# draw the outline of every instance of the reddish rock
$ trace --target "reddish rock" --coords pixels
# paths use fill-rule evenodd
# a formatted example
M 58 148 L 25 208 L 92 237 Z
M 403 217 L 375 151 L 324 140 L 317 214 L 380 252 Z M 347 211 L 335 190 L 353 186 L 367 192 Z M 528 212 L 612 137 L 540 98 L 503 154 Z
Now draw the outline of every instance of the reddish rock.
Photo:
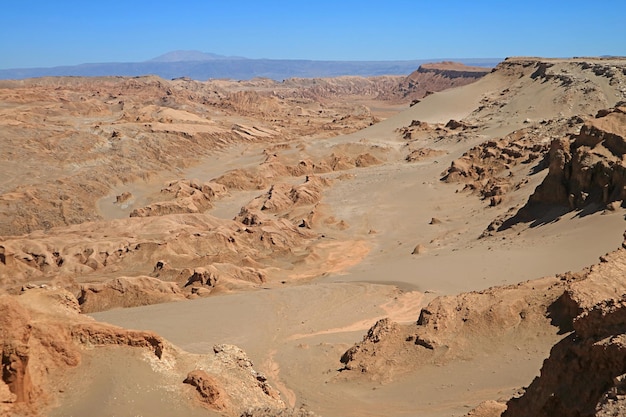
M 195 387 L 200 401 L 203 405 L 216 410 L 221 410 L 226 408 L 225 394 L 216 379 L 212 377 L 202 370 L 194 370 L 189 373 L 183 382 L 191 385 Z

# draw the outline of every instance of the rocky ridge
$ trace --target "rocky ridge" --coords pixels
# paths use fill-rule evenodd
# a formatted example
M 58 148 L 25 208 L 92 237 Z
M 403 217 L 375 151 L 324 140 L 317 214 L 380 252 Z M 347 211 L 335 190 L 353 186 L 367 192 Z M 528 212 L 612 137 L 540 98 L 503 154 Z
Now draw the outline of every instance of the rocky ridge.
M 396 163 L 403 166 L 446 155 L 445 145 L 455 143 L 454 153 L 466 144 L 476 145 L 454 161 L 443 175 L 446 181 L 460 183 L 496 205 L 507 203 L 505 195 L 524 184 L 525 171 L 548 169 L 545 189 L 565 189 L 565 193 L 544 191 L 544 195 L 567 195 L 567 210 L 580 210 L 597 204 L 616 211 L 620 206 L 623 109 L 612 96 L 600 94 L 602 86 L 589 86 L 580 75 L 590 72 L 619 87 L 623 73 L 605 66 L 507 59 L 496 71 L 537 88 L 556 88 L 556 102 L 590 95 L 590 104 L 580 119 L 574 107 L 542 119 L 510 117 L 512 132 L 480 144 L 481 135 L 493 128 L 485 120 L 498 111 L 511 115 L 520 111 L 515 82 L 498 92 L 483 97 L 480 107 L 466 119 L 439 125 L 416 121 L 396 132 L 401 138 L 393 145 L 367 142 L 329 143 L 312 153 L 306 142 L 328 123 L 333 134 L 373 122 L 368 111 L 357 107 L 354 113 L 324 109 L 321 103 L 300 97 L 301 110 L 294 107 L 295 98 L 268 91 L 247 91 L 245 86 L 206 85 L 185 80 L 165 81 L 153 78 L 103 80 L 130 98 L 101 106 L 98 98 L 82 107 L 75 103 L 74 90 L 91 89 L 82 80 L 40 80 L 41 88 L 53 97 L 43 100 L 42 120 L 70 110 L 80 115 L 77 130 L 84 123 L 115 145 L 108 148 L 144 161 L 140 150 L 146 143 L 157 159 L 150 167 L 129 168 L 130 160 L 91 159 L 95 150 L 84 148 L 84 159 L 71 166 L 51 165 L 50 180 L 62 188 L 70 184 L 68 170 L 77 175 L 100 165 L 121 164 L 109 179 L 92 172 L 94 183 L 74 184 L 88 195 L 98 195 L 97 181 L 133 181 L 127 167 L 145 181 L 175 159 L 181 170 L 197 152 L 268 141 L 259 162 L 224 172 L 205 182 L 167 174 L 168 182 L 143 206 L 134 208 L 132 218 L 86 222 L 71 218 L 73 211 L 92 216 L 79 193 L 58 199 L 17 188 L 1 196 L 11 209 L 23 210 L 0 243 L 0 282 L 3 287 L 7 317 L 2 326 L 4 385 L 0 384 L 5 410 L 25 407 L 35 414 L 54 402 L 45 371 L 75 368 L 83 357 L 105 346 L 145 352 L 163 370 L 174 357 L 177 363 L 173 383 L 204 406 L 228 415 L 301 414 L 306 410 L 287 410 L 264 375 L 254 370 L 247 356 L 237 348 L 217 345 L 208 361 L 182 353 L 156 334 L 121 329 L 89 321 L 78 313 L 180 300 L 234 291 L 277 287 L 347 268 L 335 266 L 332 251 L 346 255 L 356 243 L 350 236 L 350 224 L 334 217 L 321 200 L 325 190 L 370 168 Z M 336 379 L 365 377 L 384 383 L 427 364 L 445 364 L 512 347 L 549 349 L 559 332 L 578 331 L 578 335 L 555 350 L 555 363 L 572 356 L 570 342 L 589 341 L 577 352 L 583 371 L 597 372 L 593 398 L 559 399 L 560 405 L 543 403 L 543 393 L 556 391 L 554 379 L 575 379 L 554 364 L 527 392 L 529 400 L 519 400 L 519 411 L 530 401 L 543 412 L 575 413 L 601 403 L 605 413 L 620 409 L 621 376 L 597 371 L 610 361 L 611 369 L 621 370 L 622 249 L 585 271 L 433 299 L 411 326 L 380 320 L 359 343 L 342 355 L 343 369 Z M 204 212 L 220 200 L 239 191 L 259 192 L 244 204 L 233 220 L 218 219 Z M 33 126 L 31 120 L 6 110 L 4 122 L 14 133 Z M 52 136 L 47 146 L 69 160 L 71 137 Z M 57 212 L 28 217 L 28 204 L 53 203 Z M 564 199 L 546 200 L 540 188 L 529 201 L 562 207 Z M 118 205 L 130 203 L 135 196 L 128 191 L 115 198 Z M 502 408 L 493 404 L 476 411 L 475 416 Z M 68 94 L 60 109 L 46 104 Z M 293 145 L 291 135 L 314 135 Z M 142 91 L 156 92 L 159 99 L 139 97 Z M 160 142 L 182 137 L 180 142 L 160 148 Z M 226 115 L 244 118 L 231 125 Z M 268 90 L 274 82 L 255 80 Z M 599 386 L 615 376 L 609 390 Z M 294 111 L 304 116 L 287 123 Z M 34 139 L 24 145 L 30 150 L 38 145 Z M 9 177 L 3 184 L 9 190 L 14 177 Z M 33 178 L 32 190 L 44 187 Z M 10 98 L 18 102 L 24 90 Z M 605 102 L 610 109 L 596 113 Z M 443 224 L 433 217 L 433 228 Z M 594 353 L 597 347 L 611 355 Z M 54 129 L 68 129 L 60 122 Z
M 585 122 L 580 129 L 579 133 L 552 140 L 545 162 L 548 167 L 548 175 L 529 198 L 527 203 L 512 216 L 506 219 L 498 219 L 489 226 L 489 230 L 504 230 L 518 223 L 538 222 L 547 221 L 546 216 L 559 216 L 570 211 L 591 212 L 606 209 L 612 210 L 621 205 L 626 196 L 625 188 L 626 184 L 623 156 L 626 151 L 624 144 L 626 133 L 626 108 L 618 106 L 614 108 L 598 112 L 596 117 Z
M 385 319 L 378 321 L 359 342 L 343 354 L 341 361 L 344 365 L 341 377 L 366 377 L 375 380 L 387 381 L 430 363 L 440 364 L 472 357 L 471 351 L 479 346 L 482 352 L 494 350 L 507 343 L 524 346 L 526 338 L 536 338 L 538 333 L 549 333 L 555 330 L 565 335 L 552 349 L 542 368 L 541 373 L 519 397 L 510 400 L 506 406 L 483 406 L 468 415 L 509 416 L 593 416 L 618 415 L 624 411 L 623 375 L 626 371 L 626 352 L 624 342 L 626 302 L 620 277 L 623 275 L 626 256 L 626 241 L 622 247 L 603 257 L 599 263 L 578 273 L 545 278 L 507 287 L 496 287 L 483 291 L 436 298 L 423 309 L 417 322 L 411 325 L 401 325 Z
M 625 256 L 624 246 L 601 258 L 599 263 L 579 273 L 540 279 L 510 287 L 495 287 L 484 291 L 436 298 L 423 310 L 415 325 L 401 325 L 384 319 L 377 322 L 364 337 L 341 357 L 343 378 L 355 377 L 386 381 L 427 364 L 440 364 L 461 359 L 477 345 L 498 349 L 498 345 L 510 343 L 507 335 L 511 335 L 516 346 L 523 345 L 526 335 L 549 334 L 551 326 L 556 326 L 560 334 L 572 332 L 554 346 L 538 377 L 518 398 L 511 399 L 506 406 L 502 403 L 484 404 L 468 415 L 517 416 L 527 415 L 564 416 L 621 415 L 624 409 L 623 380 L 624 370 L 623 331 L 624 287 L 621 281 Z M 618 100 L 615 107 L 582 117 L 540 122 L 555 128 L 542 131 L 534 127 L 519 130 L 502 139 L 485 142 L 467 152 L 443 174 L 443 180 L 468 183 L 467 188 L 493 200 L 494 183 L 499 197 L 508 191 L 495 181 L 499 172 L 512 171 L 519 162 L 538 162 L 534 170 L 549 169 L 546 177 L 530 197 L 526 205 L 507 221 L 497 220 L 488 228 L 489 236 L 520 222 L 541 221 L 556 210 L 560 214 L 574 210 L 586 213 L 605 209 L 614 210 L 624 201 L 622 171 L 624 112 L 622 104 Z M 553 65 L 538 65 L 532 76 L 545 82 L 578 84 L 579 78 L 548 72 Z M 416 121 L 404 134 L 410 140 L 430 135 L 450 135 L 441 127 L 434 128 Z M 612 77 L 610 83 L 619 85 L 626 72 L 597 70 Z M 593 66 L 577 63 L 584 70 L 590 70 Z
M 440 63 L 424 64 L 404 79 L 399 86 L 385 93 L 385 98 L 392 99 L 395 94 L 395 99 L 410 99 L 413 103 L 429 94 L 448 88 L 459 87 L 475 81 L 491 72 L 491 68 L 468 66 L 452 62 L 445 61 Z
M 83 356 L 108 346 L 126 347 L 149 353 L 145 360 L 155 361 L 155 366 L 169 369 L 170 375 L 166 382 L 181 393 L 184 389 L 182 382 L 194 384 L 198 389 L 201 402 L 210 408 L 231 415 L 238 415 L 249 408 L 260 407 L 285 408 L 277 393 L 267 382 L 263 376 L 252 368 L 252 363 L 241 349 L 228 345 L 215 346 L 213 355 L 192 355 L 182 351 L 152 332 L 128 330 L 101 323 L 79 314 L 80 310 L 77 301 L 72 294 L 62 289 L 49 286 L 29 289 L 18 296 L 0 295 L 0 304 L 3 312 L 1 325 L 3 342 L 1 346 L 3 373 L 0 389 L 1 400 L 0 412 L 18 415 L 36 415 L 55 403 L 52 389 L 57 388 L 63 374 L 79 365 Z M 187 378 L 182 377 L 188 371 Z
M 621 281 L 625 268 L 626 251 L 623 247 L 602 258 L 602 262 L 585 271 L 583 279 L 573 282 L 563 296 L 564 304 L 568 305 L 568 325 L 566 330 L 574 330 L 553 347 L 541 370 L 541 374 L 525 390 L 522 396 L 509 401 L 503 416 L 517 416 L 533 414 L 539 416 L 568 416 L 581 415 L 590 416 L 621 415 L 624 411 L 623 375 L 626 371 L 626 352 L 624 348 L 626 304 Z

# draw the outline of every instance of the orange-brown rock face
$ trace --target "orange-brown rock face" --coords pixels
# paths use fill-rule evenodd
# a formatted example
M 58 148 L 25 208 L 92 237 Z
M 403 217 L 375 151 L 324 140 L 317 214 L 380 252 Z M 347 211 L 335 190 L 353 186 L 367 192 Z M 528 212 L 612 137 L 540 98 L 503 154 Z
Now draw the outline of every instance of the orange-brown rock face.
M 131 331 L 93 322 L 79 315 L 77 300 L 67 291 L 50 287 L 29 289 L 20 296 L 0 295 L 0 341 L 2 364 L 2 379 L 0 392 L 3 404 L 0 411 L 9 413 L 14 412 L 36 415 L 55 401 L 50 388 L 54 386 L 53 378 L 57 377 L 65 371 L 78 365 L 81 357 L 81 347 L 85 346 L 120 345 L 147 348 L 151 350 L 158 356 L 163 352 L 163 341 L 158 336 L 145 332 Z
M 391 90 L 398 98 L 413 100 L 418 100 L 433 92 L 441 91 L 450 88 L 466 85 L 476 81 L 490 72 L 492 68 L 477 67 L 467 66 L 461 63 L 449 62 L 439 62 L 441 63 L 424 64 L 404 79 L 399 86 Z M 387 91 L 387 96 L 392 95 Z
M 73 344 L 68 326 L 48 317 L 42 317 L 41 311 L 35 311 L 27 307 L 30 301 L 25 302 L 5 294 L 0 296 L 0 341 L 2 364 L 2 379 L 0 391 L 3 396 L 0 411 L 4 412 L 33 413 L 50 404 L 51 398 L 48 388 L 48 373 L 60 368 L 76 366 L 81 359 L 77 347 Z M 64 290 L 44 290 L 45 294 L 34 294 L 42 290 L 32 290 L 31 299 L 41 299 L 40 308 L 47 309 L 43 304 L 49 303 L 59 318 L 77 314 L 76 300 Z
M 202 370 L 194 370 L 188 374 L 184 382 L 193 386 L 196 387 L 200 402 L 206 406 L 213 409 L 220 410 L 225 408 L 225 395 L 220 388 L 218 383 L 212 377 Z
M 626 168 L 623 163 L 623 156 L 626 152 L 626 107 L 619 107 L 599 113 L 597 118 L 589 121 L 582 126 L 580 133 L 571 140 L 561 139 L 553 141 L 549 154 L 549 174 L 529 200 L 529 205 L 545 203 L 560 204 L 575 210 L 593 204 L 604 206 L 615 201 L 622 201 L 626 196 Z
M 503 417 L 522 416 L 584 416 L 623 415 L 625 410 L 623 398 L 626 369 L 626 328 L 624 319 L 626 308 L 625 301 L 601 303 L 575 321 L 575 331 L 553 347 L 549 357 L 544 363 L 540 375 L 526 390 L 521 398 L 511 400 Z
M 626 300 L 624 296 L 623 276 L 626 270 L 626 249 L 621 248 L 601 258 L 601 262 L 589 268 L 580 278 L 569 284 L 562 298 L 564 306 L 570 306 L 563 312 L 568 318 L 564 330 L 572 332 L 553 347 L 541 370 L 541 375 L 532 382 L 522 397 L 510 400 L 504 416 L 593 416 L 620 415 L 624 413 L 623 389 L 626 370 Z
M 9 388 L 10 396 L 2 400 L 5 402 L 27 403 L 34 399 L 35 394 L 31 380 L 28 364 L 30 356 L 29 344 L 32 332 L 28 311 L 22 307 L 10 297 L 4 295 L 0 300 L 0 324 L 2 347 L 1 355 L 2 365 L 2 381 Z
M 155 390 L 164 383 L 176 386 L 176 392 L 183 393 L 183 380 L 196 386 L 202 402 L 211 408 L 229 415 L 238 415 L 246 409 L 257 407 L 285 408 L 277 392 L 270 386 L 265 377 L 252 367 L 252 363 L 241 349 L 231 345 L 216 345 L 213 353 L 202 355 L 192 355 L 180 350 L 153 332 L 126 329 L 98 322 L 80 314 L 77 300 L 67 291 L 49 286 L 27 289 L 19 295 L 0 295 L 0 351 L 2 362 L 2 379 L 0 383 L 0 415 L 47 415 L 46 411 L 55 404 L 55 395 L 71 369 L 77 367 L 86 353 L 90 358 L 101 349 L 114 354 L 126 355 L 127 361 L 146 361 L 156 369 L 167 369 L 167 375 L 159 374 L 163 381 L 155 381 Z M 129 349 L 144 353 L 139 355 L 129 354 Z M 189 373 L 189 367 L 198 368 Z M 82 384 L 85 380 L 84 375 L 80 379 Z

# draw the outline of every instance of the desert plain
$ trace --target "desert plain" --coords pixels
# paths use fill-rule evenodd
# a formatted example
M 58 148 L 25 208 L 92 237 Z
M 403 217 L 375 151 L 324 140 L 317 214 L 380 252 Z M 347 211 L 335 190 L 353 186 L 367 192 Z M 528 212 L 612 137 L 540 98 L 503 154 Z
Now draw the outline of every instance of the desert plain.
M 407 77 L 394 76 L 242 81 L 111 77 L 56 77 L 0 82 L 0 321 L 3 374 L 0 386 L 0 413 L 10 416 L 423 416 L 609 416 L 626 414 L 626 280 L 625 218 L 626 176 L 626 60 L 617 58 L 508 58 L 490 70 L 448 63 L 425 65 Z

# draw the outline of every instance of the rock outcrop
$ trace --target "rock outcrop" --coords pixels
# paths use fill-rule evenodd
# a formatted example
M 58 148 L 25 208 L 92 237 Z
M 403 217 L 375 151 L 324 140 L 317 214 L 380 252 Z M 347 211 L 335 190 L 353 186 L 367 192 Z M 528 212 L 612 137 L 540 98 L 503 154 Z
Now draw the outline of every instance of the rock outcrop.
M 528 165 L 527 170 L 535 174 L 549 165 L 545 160 L 550 148 L 549 136 L 561 136 L 578 131 L 583 120 L 578 117 L 574 117 L 567 120 L 561 119 L 544 121 L 533 126 L 520 129 L 502 138 L 484 142 L 470 149 L 459 158 L 453 161 L 450 166 L 442 175 L 442 181 L 449 182 L 459 182 L 465 184 L 464 189 L 478 193 L 482 199 L 489 199 L 491 207 L 500 204 L 504 195 L 510 191 L 522 187 L 528 179 L 514 180 L 512 170 L 519 170 L 521 166 Z
M 540 374 L 526 390 L 523 396 L 509 401 L 503 417 L 522 416 L 561 416 L 565 417 L 584 416 L 621 415 L 626 411 L 624 399 L 624 382 L 626 371 L 626 299 L 615 302 L 605 302 L 584 313 L 575 320 L 574 332 L 554 346 L 549 357 L 544 363 Z
M 36 392 L 31 379 L 30 370 L 28 365 L 30 357 L 29 343 L 32 335 L 32 329 L 30 325 L 30 316 L 27 310 L 11 297 L 5 295 L 0 300 L 2 314 L 0 318 L 1 339 L 3 343 L 1 353 L 2 379 L 4 389 L 0 391 L 3 395 L 2 403 L 28 403 L 35 400 Z
M 316 176 L 306 176 L 304 183 L 297 185 L 291 185 L 282 183 L 278 183 L 271 186 L 267 193 L 256 198 L 243 208 L 244 211 L 251 211 L 258 210 L 270 212 L 284 212 L 298 206 L 315 204 L 319 202 L 324 188 L 330 185 L 330 180 Z
M 200 402 L 204 405 L 211 409 L 220 410 L 226 408 L 225 395 L 218 382 L 204 371 L 200 370 L 194 370 L 188 374 L 183 382 L 190 385 L 195 386 Z
M 209 182 L 201 183 L 195 180 L 178 180 L 172 182 L 165 188 L 161 190 L 163 200 L 141 208 L 134 209 L 130 214 L 131 217 L 139 217 L 156 216 L 181 213 L 201 213 L 212 207 L 211 202 L 227 193 L 225 185 Z
M 411 151 L 404 159 L 408 162 L 418 162 L 427 159 L 436 158 L 434 157 L 441 156 L 447 154 L 447 152 L 442 150 L 438 150 L 429 148 L 419 148 Z
M 626 107 L 618 107 L 599 113 L 597 118 L 586 122 L 579 133 L 572 140 L 564 139 L 555 140 L 552 144 L 549 155 L 549 173 L 545 180 L 529 199 L 529 207 L 542 203 L 560 204 L 571 209 L 580 209 L 593 203 L 605 206 L 612 201 L 622 201 L 626 196 L 626 167 L 623 161 L 623 156 L 626 152 Z
M 384 97 L 407 100 L 417 100 L 426 96 L 430 93 L 461 86 L 469 84 L 476 81 L 491 72 L 491 68 L 469 66 L 455 62 L 446 61 L 437 63 L 423 64 L 415 71 L 408 76 L 396 87 L 387 91 Z
M 0 382 L 0 415 L 47 415 L 47 409 L 54 404 L 59 388 L 58 382 L 62 375 L 67 375 L 69 370 L 78 366 L 84 356 L 100 349 L 113 354 L 125 355 L 127 361 L 146 361 L 156 369 L 167 369 L 166 373 L 156 373 L 163 381 L 152 381 L 156 390 L 161 384 L 179 386 L 179 395 L 184 395 L 182 380 L 194 386 L 201 403 L 214 410 L 230 415 L 239 415 L 247 409 L 266 408 L 280 410 L 285 408 L 278 392 L 271 386 L 263 374 L 256 371 L 245 353 L 235 345 L 216 345 L 212 354 L 193 355 L 180 350 L 153 332 L 125 329 L 96 321 L 80 314 L 78 302 L 68 291 L 49 286 L 39 288 L 27 289 L 18 296 L 0 294 L 0 356 L 2 367 L 2 378 Z M 145 352 L 145 355 L 131 355 L 127 349 Z M 82 384 L 85 378 L 75 381 Z M 190 372 L 189 367 L 196 368 Z
M 533 381 L 520 398 L 511 399 L 503 416 L 560 416 L 564 417 L 622 415 L 626 409 L 624 398 L 624 376 L 626 372 L 626 299 L 624 295 L 623 277 L 626 270 L 626 249 L 620 249 L 602 257 L 602 261 L 585 271 L 582 278 L 571 283 L 562 297 L 563 305 L 570 306 L 566 309 L 568 324 L 565 330 L 574 331 L 553 347 L 542 368 L 540 376 Z
M 285 410 L 285 405 L 280 397 L 280 393 L 270 385 L 265 375 L 255 369 L 253 363 L 245 352 L 237 346 L 225 344 L 221 344 L 213 346 L 214 359 L 219 365 L 219 369 L 224 372 L 228 382 L 229 390 L 225 390 L 225 396 L 231 399 L 225 401 L 230 409 L 237 412 L 237 415 L 251 409 L 261 409 L 266 408 L 278 410 Z
M 544 180 L 529 198 L 527 204 L 512 217 L 501 223 L 496 230 L 504 230 L 519 222 L 541 221 L 542 217 L 550 214 L 550 207 L 555 208 L 561 214 L 573 210 L 597 211 L 606 208 L 611 208 L 613 204 L 621 205 L 626 197 L 626 166 L 622 158 L 626 152 L 626 107 L 620 106 L 598 113 L 595 119 L 587 121 L 582 127 L 579 134 L 555 139 L 551 142 L 547 157 L 548 173 Z
M 169 282 L 165 282 L 155 278 L 144 276 L 138 277 L 119 277 L 112 280 L 101 283 L 94 283 L 81 285 L 78 300 L 84 313 L 88 313 L 107 310 L 118 307 L 130 307 L 174 301 L 185 299 L 185 297 L 176 283 Z
M 401 325 L 386 319 L 379 320 L 368 332 L 361 341 L 345 352 L 340 360 L 344 365 L 342 374 L 364 375 L 371 380 L 388 380 L 426 364 L 441 364 L 466 356 L 475 351 L 496 350 L 513 340 L 520 345 L 536 339 L 540 335 L 549 335 L 552 331 L 550 322 L 546 317 L 551 309 L 561 310 L 559 298 L 566 288 L 567 278 L 552 277 L 504 287 L 495 287 L 479 292 L 464 293 L 456 296 L 444 296 L 435 298 L 421 312 L 418 321 L 412 325 Z
M 506 404 L 497 401 L 489 400 L 483 402 L 476 407 L 468 413 L 466 417 L 500 417 L 502 413 L 506 410 Z

